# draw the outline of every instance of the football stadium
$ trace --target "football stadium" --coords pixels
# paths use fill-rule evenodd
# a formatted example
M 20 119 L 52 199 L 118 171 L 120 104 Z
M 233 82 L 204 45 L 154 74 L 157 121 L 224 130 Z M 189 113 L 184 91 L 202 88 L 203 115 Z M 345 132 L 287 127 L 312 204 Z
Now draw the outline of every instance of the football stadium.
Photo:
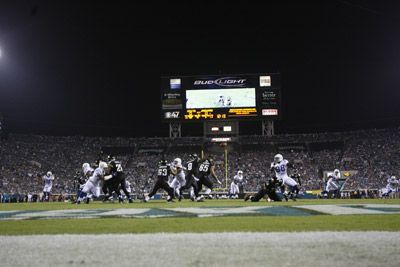
M 0 266 L 400 266 L 400 119 L 397 45 L 399 40 L 398 4 L 369 1 L 244 2 L 240 3 L 220 1 L 213 3 L 154 2 L 118 3 L 110 1 L 3 1 L 0 7 Z

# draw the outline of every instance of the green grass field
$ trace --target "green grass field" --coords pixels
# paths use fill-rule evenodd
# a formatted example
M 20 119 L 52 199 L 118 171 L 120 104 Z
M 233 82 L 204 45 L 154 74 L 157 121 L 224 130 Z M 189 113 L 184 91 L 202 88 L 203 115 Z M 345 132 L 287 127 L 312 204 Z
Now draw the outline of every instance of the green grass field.
M 265 232 L 306 231 L 400 231 L 400 214 L 382 214 L 377 215 L 334 215 L 296 216 L 239 216 L 209 217 L 201 218 L 197 217 L 179 218 L 116 218 L 74 219 L 60 219 L 0 221 L 0 235 L 25 235 L 48 234 L 90 234 L 123 233 L 197 232 L 201 233 L 208 232 Z M 167 203 L 163 201 L 155 201 L 147 203 L 138 202 L 130 204 L 106 203 L 96 202 L 88 204 L 75 205 L 68 203 L 13 203 L 0 205 L 0 211 L 45 210 L 91 209 L 148 208 L 222 207 L 261 206 L 315 205 L 330 204 L 400 204 L 400 200 L 300 200 L 296 202 L 269 203 L 264 201 L 256 203 L 246 202 L 242 200 L 209 200 L 200 204 L 185 200 L 183 202 Z

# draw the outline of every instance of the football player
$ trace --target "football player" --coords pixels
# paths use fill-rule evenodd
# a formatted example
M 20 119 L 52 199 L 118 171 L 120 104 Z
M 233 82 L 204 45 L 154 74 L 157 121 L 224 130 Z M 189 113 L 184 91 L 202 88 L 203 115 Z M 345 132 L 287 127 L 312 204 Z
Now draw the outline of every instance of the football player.
M 225 97 L 222 95 L 220 95 L 217 99 L 217 106 L 222 107 L 226 106 L 225 105 Z
M 157 175 L 157 180 L 152 190 L 146 197 L 146 194 L 143 200 L 145 202 L 149 201 L 151 197 L 152 197 L 156 194 L 159 189 L 164 189 L 168 194 L 167 202 L 173 202 L 174 194 L 174 189 L 168 185 L 168 178 L 171 174 L 171 170 L 170 166 L 167 162 L 167 161 L 163 159 L 159 162 L 158 166 Z
M 230 190 L 230 198 L 236 198 L 236 200 L 239 196 L 238 197 L 239 191 L 239 186 L 243 185 L 245 181 L 244 182 L 243 171 L 239 170 L 237 173 L 237 175 L 235 175 L 232 182 L 231 181 Z
M 181 200 L 182 198 L 180 189 L 186 185 L 186 180 L 185 175 L 184 168 L 182 164 L 182 160 L 179 158 L 175 158 L 171 165 L 171 173 L 175 176 L 170 184 L 170 185 L 174 190 L 175 195 Z
M 327 197 L 329 198 L 334 197 L 332 198 L 336 198 L 341 195 L 339 194 L 340 186 L 338 182 L 338 180 L 341 176 L 340 171 L 337 169 L 335 169 L 334 172 L 328 175 L 328 180 L 326 186 Z
M 257 202 L 261 199 L 266 195 L 268 196 L 268 201 L 275 201 L 279 202 L 282 201 L 282 200 L 276 192 L 278 189 L 278 187 L 282 186 L 283 183 L 282 180 L 276 178 L 276 177 L 272 177 L 274 178 L 269 179 L 263 184 L 262 185 L 260 190 L 254 195 L 250 195 L 250 194 L 245 197 L 244 200 L 247 201 L 249 200 L 253 202 Z
M 382 197 L 389 197 L 392 192 L 396 192 L 397 188 L 399 184 L 399 182 L 396 178 L 395 176 L 391 176 L 391 177 L 387 179 L 387 183 L 386 187 L 381 190 L 382 194 Z
M 229 107 L 233 106 L 233 102 L 231 97 L 229 96 L 228 96 L 226 101 L 225 106 Z
M 43 193 L 43 197 L 44 201 L 49 201 L 50 194 L 51 192 L 54 179 L 54 176 L 51 171 L 49 171 L 43 176 L 44 186 Z
M 289 177 L 287 173 L 287 169 L 290 168 L 295 169 L 294 165 L 288 162 L 290 161 L 283 159 L 283 155 L 279 154 L 274 155 L 274 160 L 271 164 L 271 168 L 270 169 L 273 174 L 272 176 L 274 176 L 278 179 L 282 181 L 282 183 L 281 190 L 284 196 L 285 200 L 288 200 L 289 193 L 293 200 L 295 200 L 293 192 L 298 191 L 298 184 L 293 178 Z M 288 191 L 284 188 L 287 188 L 284 186 L 287 186 Z
M 121 193 L 121 189 L 122 190 L 128 199 L 129 203 L 133 203 L 131 196 L 126 187 L 126 176 L 123 170 L 121 162 L 116 160 L 114 156 L 110 155 L 109 155 L 107 159 L 108 161 L 108 165 L 110 166 L 110 170 L 112 178 L 110 181 L 111 181 L 109 189 L 110 193 L 115 192 L 118 194 L 118 198 L 120 203 L 123 202 L 123 198 Z
M 198 168 L 198 177 L 199 181 L 197 182 L 198 186 L 198 189 L 199 193 L 202 189 L 203 184 L 204 185 L 208 188 L 205 192 L 205 194 L 209 196 L 209 198 L 214 198 L 210 195 L 213 189 L 213 183 L 210 179 L 210 175 L 211 176 L 216 180 L 218 184 L 222 184 L 220 180 L 217 177 L 215 173 L 215 168 L 213 160 L 211 157 L 206 157 L 203 161 L 199 163 Z
M 89 196 L 99 197 L 100 193 L 100 184 L 103 180 L 107 180 L 111 177 L 105 177 L 106 172 L 108 168 L 108 166 L 106 162 L 102 162 L 99 162 L 99 166 L 95 169 L 89 179 L 88 179 L 79 195 L 77 202 L 77 204 L 79 204 L 85 199 L 86 199 L 86 203 L 89 203 Z
M 197 154 L 189 154 L 189 159 L 186 164 L 186 182 L 185 186 L 181 187 L 180 190 L 180 196 L 179 201 L 180 199 L 181 201 L 182 197 L 183 190 L 191 189 L 190 192 L 190 197 L 192 201 L 197 200 L 199 200 L 198 189 L 197 180 L 198 182 L 197 173 L 199 161 L 200 160 Z

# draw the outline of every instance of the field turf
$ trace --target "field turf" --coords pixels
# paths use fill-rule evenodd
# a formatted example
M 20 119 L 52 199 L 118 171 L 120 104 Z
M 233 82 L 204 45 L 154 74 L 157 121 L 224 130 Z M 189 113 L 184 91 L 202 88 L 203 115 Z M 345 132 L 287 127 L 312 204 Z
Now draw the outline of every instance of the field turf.
M 71 219 L 22 220 L 0 221 L 0 235 L 25 235 L 48 234 L 96 234 L 119 233 L 153 233 L 168 232 L 173 233 L 188 232 L 202 233 L 209 232 L 276 232 L 309 231 L 400 231 L 400 214 L 380 214 L 378 215 L 334 215 L 294 216 L 241 216 L 207 217 L 201 218 L 197 217 L 159 218 L 117 218 Z M 130 204 L 107 203 L 95 202 L 88 204 L 74 205 L 70 203 L 14 203 L 0 204 L 0 211 L 23 210 L 55 210 L 78 209 L 102 209 L 135 208 L 169 208 L 202 207 L 230 207 L 253 206 L 271 206 L 341 204 L 400 204 L 400 200 L 301 200 L 294 202 L 270 203 L 263 201 L 257 203 L 245 202 L 241 200 L 210 200 L 200 203 L 196 203 L 186 200 L 169 204 L 162 201 L 152 201 L 148 203 L 137 202 Z

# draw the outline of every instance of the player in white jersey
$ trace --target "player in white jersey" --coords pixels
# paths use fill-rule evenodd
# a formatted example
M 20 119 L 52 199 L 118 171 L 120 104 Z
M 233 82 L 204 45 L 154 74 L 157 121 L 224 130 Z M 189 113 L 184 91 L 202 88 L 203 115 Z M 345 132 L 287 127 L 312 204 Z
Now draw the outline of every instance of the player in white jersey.
M 399 180 L 397 180 L 395 176 L 391 176 L 391 177 L 387 179 L 387 184 L 385 188 L 381 189 L 381 196 L 384 197 L 389 197 L 389 196 L 392 192 L 396 192 L 398 187 L 400 183 Z
M 107 163 L 105 162 L 100 162 L 98 168 L 95 169 L 83 187 L 83 188 L 80 193 L 76 204 L 80 204 L 84 199 L 89 200 L 91 196 L 98 197 L 100 194 L 100 183 L 103 181 L 111 178 L 110 175 L 106 176 L 106 171 L 108 167 Z
M 54 179 L 54 176 L 51 171 L 48 171 L 43 177 L 44 184 L 43 195 L 44 201 L 49 201 L 49 197 L 51 192 Z
M 230 190 L 230 198 L 236 198 L 236 200 L 239 196 L 238 197 L 239 191 L 239 186 L 244 184 L 244 182 L 243 171 L 239 170 L 237 173 L 237 175 L 235 175 L 232 182 L 231 181 Z
M 328 195 L 328 198 L 331 198 L 332 196 L 335 198 L 341 195 L 339 193 L 340 187 L 340 186 L 337 180 L 341 178 L 341 174 L 339 170 L 335 168 L 334 172 L 328 175 L 328 180 L 326 186 L 326 191 Z
M 177 158 L 172 162 L 171 167 L 171 173 L 175 176 L 170 184 L 170 187 L 174 189 L 175 194 L 178 198 L 180 202 L 182 198 L 182 197 L 180 193 L 180 188 L 185 186 L 186 182 L 184 168 L 182 164 L 182 160 L 179 158 Z
M 296 200 L 296 196 L 299 191 L 298 184 L 294 179 L 288 176 L 287 171 L 288 168 L 292 168 L 295 169 L 294 165 L 288 162 L 290 161 L 287 160 L 282 158 L 284 157 L 280 154 L 276 154 L 274 157 L 274 162 L 271 163 L 271 169 L 270 167 L 271 172 L 274 172 L 277 179 L 282 181 L 284 187 L 285 186 L 286 186 L 288 190 L 281 188 L 281 190 L 284 196 L 285 200 L 288 200 L 289 195 L 291 199 Z

